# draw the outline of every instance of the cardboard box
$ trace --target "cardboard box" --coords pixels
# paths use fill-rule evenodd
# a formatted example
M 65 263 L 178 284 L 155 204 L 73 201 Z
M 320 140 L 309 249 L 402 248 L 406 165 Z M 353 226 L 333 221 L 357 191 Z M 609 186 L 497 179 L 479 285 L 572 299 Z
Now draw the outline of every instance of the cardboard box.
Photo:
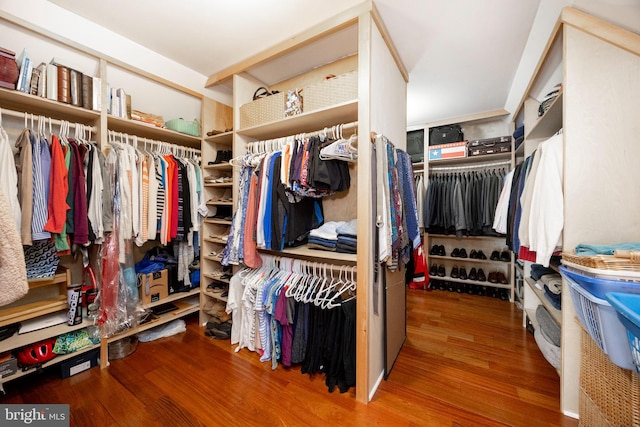
M 5 378 L 15 374 L 18 370 L 17 359 L 9 352 L 0 355 L 0 378 Z
M 448 159 L 463 158 L 467 157 L 467 142 L 465 141 L 452 143 L 432 146 L 429 146 L 429 160 L 443 160 Z
M 140 284 L 139 289 L 141 304 L 147 304 L 152 303 L 168 297 L 168 273 L 166 269 L 151 273 L 139 275 L 139 282 Z
M 60 363 L 61 371 L 61 378 L 64 379 L 89 369 L 98 365 L 99 349 L 96 348 L 87 352 L 66 360 Z

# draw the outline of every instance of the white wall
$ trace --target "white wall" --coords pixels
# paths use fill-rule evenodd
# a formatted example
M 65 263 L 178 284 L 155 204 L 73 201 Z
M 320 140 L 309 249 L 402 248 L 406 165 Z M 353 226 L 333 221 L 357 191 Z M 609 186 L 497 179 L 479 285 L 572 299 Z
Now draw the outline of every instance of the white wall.
M 204 88 L 207 77 L 188 68 L 87 20 L 45 0 L 0 0 L 0 10 L 1 10 L 74 42 L 166 79 L 229 105 L 231 104 L 231 97 L 227 94 L 212 91 Z

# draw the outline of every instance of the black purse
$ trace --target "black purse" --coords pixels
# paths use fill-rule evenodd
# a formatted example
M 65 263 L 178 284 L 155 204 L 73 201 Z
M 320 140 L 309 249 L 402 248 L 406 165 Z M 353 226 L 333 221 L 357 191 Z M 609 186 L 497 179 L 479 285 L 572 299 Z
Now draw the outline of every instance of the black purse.
M 270 91 L 265 87 L 260 87 L 254 92 L 253 97 L 254 101 L 261 98 L 268 96 L 274 95 L 280 92 L 278 91 Z
M 431 146 L 450 143 L 464 141 L 464 136 L 461 127 L 458 123 L 453 125 L 448 125 L 431 128 L 429 131 L 429 145 Z

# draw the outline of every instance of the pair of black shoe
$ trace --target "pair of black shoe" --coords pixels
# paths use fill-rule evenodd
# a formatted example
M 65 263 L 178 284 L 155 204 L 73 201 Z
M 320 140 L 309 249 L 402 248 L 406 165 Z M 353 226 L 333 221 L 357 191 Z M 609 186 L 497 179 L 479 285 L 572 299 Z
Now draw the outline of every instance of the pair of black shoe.
M 471 250 L 470 255 L 469 257 L 472 259 L 477 259 L 486 260 L 487 258 L 483 251 L 481 250 L 475 251 L 477 250 Z
M 510 262 L 511 258 L 508 252 L 509 251 L 504 251 L 500 252 L 496 250 L 492 252 L 490 259 L 491 260 L 495 261 L 499 261 Z
M 468 257 L 467 253 L 465 248 L 456 248 L 452 251 L 451 256 L 451 257 L 466 258 Z
M 225 163 L 232 159 L 233 155 L 231 150 L 218 150 L 216 156 L 215 160 L 213 162 L 209 162 L 209 164 L 218 164 Z
M 463 267 L 457 268 L 459 267 L 455 266 L 452 269 L 451 273 L 451 277 L 463 280 L 468 280 L 468 276 L 465 268 Z
M 430 277 L 444 277 L 446 274 L 446 272 L 443 264 L 440 265 L 432 264 L 430 268 L 429 273 Z
M 481 269 L 476 270 L 475 268 L 472 268 L 469 273 L 468 278 L 470 280 L 479 281 L 483 282 L 487 280 L 486 276 L 483 270 Z
M 430 255 L 441 256 L 445 256 L 445 250 L 444 245 L 433 245 L 429 252 Z

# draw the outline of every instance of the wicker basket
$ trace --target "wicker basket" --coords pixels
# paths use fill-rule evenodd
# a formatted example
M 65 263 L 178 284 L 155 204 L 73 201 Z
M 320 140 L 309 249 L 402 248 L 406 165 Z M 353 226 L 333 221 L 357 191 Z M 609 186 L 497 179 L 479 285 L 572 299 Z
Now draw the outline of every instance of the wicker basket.
M 273 95 L 267 96 L 245 104 L 241 105 L 239 109 L 240 115 L 240 128 L 244 129 L 263 124 L 283 119 L 285 116 L 285 94 L 281 92 Z
M 194 120 L 193 122 L 188 122 L 181 118 L 176 118 L 178 119 L 173 119 L 166 122 L 165 123 L 166 128 L 181 133 L 197 137 L 201 136 L 200 135 L 200 124 L 198 120 Z
M 620 368 L 612 363 L 583 329 L 581 340 L 580 396 L 579 403 L 580 426 L 640 426 L 640 381 L 637 374 L 631 371 Z
M 308 112 L 328 107 L 349 101 L 358 99 L 358 71 L 352 71 L 308 86 L 304 88 L 304 111 Z
M 599 269 L 614 270 L 635 271 L 640 272 L 640 264 L 635 257 L 631 258 L 624 258 L 612 255 L 579 256 L 572 252 L 562 252 L 562 259 L 578 265 L 590 268 Z

